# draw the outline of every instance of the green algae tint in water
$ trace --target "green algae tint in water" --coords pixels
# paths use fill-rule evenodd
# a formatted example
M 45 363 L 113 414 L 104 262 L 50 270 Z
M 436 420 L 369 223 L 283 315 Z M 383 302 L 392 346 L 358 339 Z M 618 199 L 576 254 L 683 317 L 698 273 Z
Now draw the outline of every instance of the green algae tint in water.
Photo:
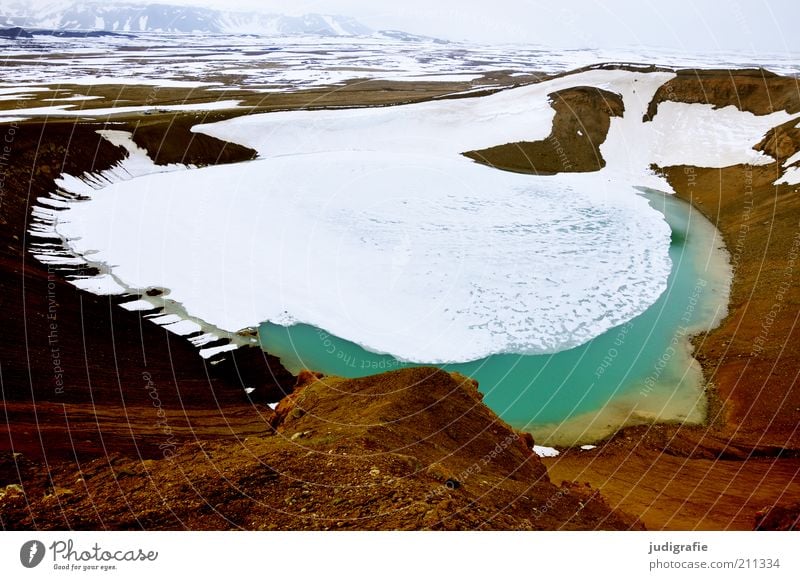
M 690 355 L 689 334 L 714 326 L 726 308 L 731 269 L 715 228 L 688 204 L 668 195 L 652 192 L 645 194 L 653 206 L 664 214 L 673 232 L 670 253 L 673 264 L 667 290 L 645 313 L 581 346 L 555 354 L 533 355 L 500 354 L 469 363 L 438 365 L 447 370 L 459 372 L 478 380 L 485 403 L 506 421 L 554 443 L 573 443 L 598 439 L 624 424 L 656 420 L 703 420 L 702 374 Z M 262 348 L 280 358 L 292 373 L 307 368 L 327 374 L 354 378 L 410 366 L 387 355 L 374 354 L 353 343 L 307 325 L 284 327 L 264 322 L 259 331 Z

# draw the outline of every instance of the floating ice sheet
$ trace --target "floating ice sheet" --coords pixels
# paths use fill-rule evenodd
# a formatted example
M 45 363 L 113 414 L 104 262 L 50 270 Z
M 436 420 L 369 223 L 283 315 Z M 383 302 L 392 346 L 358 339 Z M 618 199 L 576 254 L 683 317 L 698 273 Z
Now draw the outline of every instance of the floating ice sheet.
M 274 158 L 251 163 L 153 175 L 111 185 L 89 203 L 77 204 L 59 221 L 58 230 L 78 253 L 96 250 L 91 259 L 115 265 L 114 273 L 133 287 L 164 286 L 193 315 L 230 332 L 268 320 L 283 324 L 307 322 L 380 352 L 387 352 L 408 360 L 435 362 L 472 360 L 500 352 L 533 353 L 552 352 L 578 345 L 644 311 L 662 292 L 671 266 L 667 254 L 669 229 L 659 213 L 628 189 L 603 194 L 578 190 L 554 181 L 547 183 L 477 165 L 463 158 L 359 152 L 341 152 Z

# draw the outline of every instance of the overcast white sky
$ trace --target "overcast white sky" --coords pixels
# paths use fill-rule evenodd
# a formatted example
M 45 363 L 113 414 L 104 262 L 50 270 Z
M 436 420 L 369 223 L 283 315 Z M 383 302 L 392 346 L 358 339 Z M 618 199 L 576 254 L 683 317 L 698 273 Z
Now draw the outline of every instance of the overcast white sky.
M 309 12 L 349 15 L 376 29 L 391 28 L 456 40 L 465 39 L 482 42 L 526 42 L 562 47 L 588 47 L 611 48 L 640 45 L 676 48 L 692 51 L 717 49 L 775 53 L 800 52 L 800 1 L 790 0 L 480 0 L 300 0 L 160 0 L 164 3 L 200 5 L 231 9 L 248 9 L 296 15 Z M 148 0 L 132 0 L 144 3 Z

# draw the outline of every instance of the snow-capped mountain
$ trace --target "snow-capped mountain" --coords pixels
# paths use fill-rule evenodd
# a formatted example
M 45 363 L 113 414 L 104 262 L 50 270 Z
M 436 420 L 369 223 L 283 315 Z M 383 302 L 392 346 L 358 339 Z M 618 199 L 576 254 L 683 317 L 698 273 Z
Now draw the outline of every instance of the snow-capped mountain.
M 372 31 L 353 18 L 319 14 L 308 14 L 301 16 L 290 16 L 252 12 L 235 12 L 196 7 L 154 3 L 150 4 L 59 1 L 35 9 L 28 4 L 18 1 L 0 4 L 0 25 L 69 30 L 100 30 L 124 32 L 159 32 L 247 33 L 273 35 L 294 35 L 351 36 L 370 35 Z

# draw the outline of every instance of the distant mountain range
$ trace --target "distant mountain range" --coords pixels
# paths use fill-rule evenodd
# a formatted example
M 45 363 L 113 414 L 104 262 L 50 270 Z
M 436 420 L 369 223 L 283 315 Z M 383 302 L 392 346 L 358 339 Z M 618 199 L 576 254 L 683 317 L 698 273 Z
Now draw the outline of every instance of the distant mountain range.
M 351 17 L 317 14 L 308 14 L 301 16 L 291 16 L 253 12 L 239 12 L 165 4 L 142 4 L 119 2 L 92 2 L 58 1 L 41 6 L 33 6 L 27 2 L 13 1 L 0 4 L 0 26 L 79 31 L 97 30 L 119 32 L 217 33 L 254 34 L 276 36 L 308 35 L 325 36 L 368 36 L 375 32 Z

